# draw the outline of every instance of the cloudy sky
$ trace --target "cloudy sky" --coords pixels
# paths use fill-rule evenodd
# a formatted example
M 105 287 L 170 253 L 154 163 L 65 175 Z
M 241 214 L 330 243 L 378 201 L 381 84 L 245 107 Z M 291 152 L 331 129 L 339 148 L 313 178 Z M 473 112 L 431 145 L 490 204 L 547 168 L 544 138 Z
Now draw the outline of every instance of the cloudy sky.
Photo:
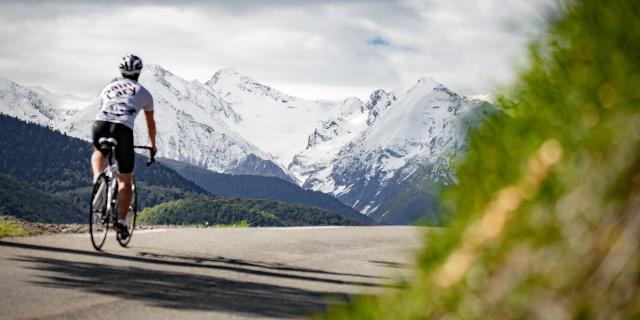
M 485 94 L 512 79 L 514 64 L 521 63 L 528 39 L 540 31 L 552 0 L 523 1 L 519 0 L 351 0 L 335 1 L 297 0 L 264 1 L 256 0 L 215 1 L 56 1 L 4 0 L 0 5 L 0 76 L 23 84 L 40 85 L 52 91 L 88 96 L 95 96 L 109 80 L 116 76 L 119 57 L 130 52 L 141 56 L 145 63 L 158 64 L 184 78 L 206 81 L 220 68 L 231 67 L 279 90 L 306 98 L 341 99 L 350 96 L 366 97 L 372 90 L 380 88 L 391 89 L 409 86 L 425 74 L 466 95 Z

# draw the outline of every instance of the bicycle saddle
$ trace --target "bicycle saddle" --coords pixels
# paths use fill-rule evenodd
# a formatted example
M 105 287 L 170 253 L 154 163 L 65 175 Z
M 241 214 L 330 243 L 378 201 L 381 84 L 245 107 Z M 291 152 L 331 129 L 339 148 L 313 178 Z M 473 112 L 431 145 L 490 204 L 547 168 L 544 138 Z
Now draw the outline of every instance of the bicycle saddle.
M 98 140 L 98 141 L 100 145 L 104 148 L 109 148 L 117 146 L 118 143 L 116 139 L 114 138 L 107 138 L 103 137 Z

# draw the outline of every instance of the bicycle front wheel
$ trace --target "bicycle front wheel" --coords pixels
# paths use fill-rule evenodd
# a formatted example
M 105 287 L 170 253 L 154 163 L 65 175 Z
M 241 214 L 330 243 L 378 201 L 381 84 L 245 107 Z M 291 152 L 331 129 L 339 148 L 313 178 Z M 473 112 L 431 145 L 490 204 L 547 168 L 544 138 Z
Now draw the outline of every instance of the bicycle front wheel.
M 116 238 L 118 242 L 122 247 L 126 247 L 130 242 L 134 232 L 136 224 L 137 214 L 137 189 L 136 184 L 134 179 L 132 182 L 132 199 L 128 209 L 127 220 L 127 226 L 129 237 L 125 239 L 122 239 L 119 234 L 116 234 Z
M 90 205 L 89 220 L 89 231 L 92 244 L 96 250 L 100 251 L 105 242 L 108 226 L 107 212 L 106 214 L 107 206 L 107 200 L 108 182 L 105 175 L 101 173 L 93 187 Z

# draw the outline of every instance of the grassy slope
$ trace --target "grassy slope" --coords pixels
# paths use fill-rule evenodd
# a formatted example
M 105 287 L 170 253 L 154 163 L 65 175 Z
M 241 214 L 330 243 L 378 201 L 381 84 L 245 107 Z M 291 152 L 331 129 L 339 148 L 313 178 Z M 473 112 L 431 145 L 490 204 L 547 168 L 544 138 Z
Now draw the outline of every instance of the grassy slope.
M 426 246 L 419 260 L 417 280 L 401 292 L 380 297 L 358 299 L 354 306 L 332 310 L 330 317 L 336 319 L 511 319 L 534 318 L 626 319 L 640 318 L 640 214 L 640 45 L 640 2 L 629 0 L 600 1 L 585 0 L 568 2 L 549 24 L 548 32 L 532 45 L 529 66 L 500 101 L 499 106 L 506 113 L 494 117 L 472 133 L 470 149 L 458 170 L 459 183 L 444 192 L 444 207 L 450 218 L 447 229 L 426 239 Z
M 22 236 L 29 235 L 29 232 L 20 226 L 14 223 L 13 223 L 0 219 L 0 238 L 5 237 L 9 237 Z

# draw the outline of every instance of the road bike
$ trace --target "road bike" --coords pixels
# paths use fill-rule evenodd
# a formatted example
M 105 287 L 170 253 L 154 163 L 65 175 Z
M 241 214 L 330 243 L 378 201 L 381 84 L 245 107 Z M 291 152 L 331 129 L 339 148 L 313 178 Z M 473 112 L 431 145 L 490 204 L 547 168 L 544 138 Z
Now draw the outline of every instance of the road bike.
M 91 241 L 93 246 L 96 250 L 100 251 L 105 242 L 109 227 L 113 229 L 118 220 L 118 207 L 117 194 L 118 190 L 117 175 L 118 169 L 117 162 L 114 158 L 115 148 L 117 145 L 117 140 L 113 138 L 103 138 L 98 141 L 102 149 L 106 151 L 108 164 L 94 183 L 93 188 L 90 205 L 89 222 L 89 229 Z M 121 237 L 119 232 L 116 232 L 116 238 L 118 242 L 122 247 L 126 247 L 129 243 L 132 237 L 136 225 L 137 211 L 137 191 L 135 179 L 132 179 L 132 201 L 129 207 L 127 218 L 127 229 L 130 235 L 125 240 Z M 151 156 L 145 165 L 149 166 L 155 162 L 152 148 L 145 146 L 134 146 L 134 148 L 141 149 L 147 149 Z

